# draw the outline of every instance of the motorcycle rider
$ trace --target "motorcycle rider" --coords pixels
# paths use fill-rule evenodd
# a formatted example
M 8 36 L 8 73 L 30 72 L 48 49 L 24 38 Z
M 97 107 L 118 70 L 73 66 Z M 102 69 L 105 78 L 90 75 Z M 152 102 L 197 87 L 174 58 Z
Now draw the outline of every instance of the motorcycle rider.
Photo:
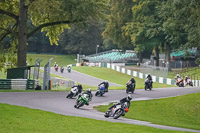
M 132 99 L 132 95 L 129 94 L 128 96 L 123 98 L 119 100 L 119 103 L 113 105 L 108 109 L 110 110 L 114 107 L 116 107 L 116 105 L 123 104 L 126 102 L 127 102 L 128 109 L 130 106 L 130 102 Z
M 68 72 L 71 72 L 71 66 L 68 66 L 67 68 Z
M 99 86 L 103 84 L 105 88 L 105 92 L 109 92 L 108 91 L 109 84 L 107 80 L 104 81 L 97 86 Z
M 77 87 L 78 91 L 78 93 L 81 93 L 83 88 L 82 89 L 82 85 L 80 83 L 79 85 L 77 81 L 74 85 L 73 87 L 72 85 L 72 88 Z
M 132 82 L 129 84 L 127 83 L 127 87 L 130 87 L 130 85 L 134 86 L 132 87 L 135 88 L 135 82 L 136 84 L 134 77 L 130 77 L 132 78 L 127 82 Z
M 188 76 L 185 76 L 185 84 L 188 85 L 190 85 L 188 84 L 192 81 L 191 80 Z
M 60 69 L 61 73 L 65 72 L 64 71 L 64 67 L 62 65 Z
M 54 68 L 57 72 L 58 69 L 58 65 L 55 61 L 54 66 Z
M 89 101 L 91 101 L 93 96 L 91 92 L 91 89 L 89 87 L 88 90 L 83 92 L 82 95 L 85 94 L 88 94 L 89 96 Z M 89 105 L 89 103 L 86 103 L 86 105 Z M 79 100 L 79 98 L 81 95 L 79 95 L 78 98 Z
M 177 80 L 182 79 L 179 74 L 176 74 L 175 81 L 179 81 Z
M 151 89 L 152 87 L 153 82 L 152 79 L 152 75 L 151 77 L 150 73 L 148 73 L 146 79 L 148 79 L 149 80 L 151 84 Z

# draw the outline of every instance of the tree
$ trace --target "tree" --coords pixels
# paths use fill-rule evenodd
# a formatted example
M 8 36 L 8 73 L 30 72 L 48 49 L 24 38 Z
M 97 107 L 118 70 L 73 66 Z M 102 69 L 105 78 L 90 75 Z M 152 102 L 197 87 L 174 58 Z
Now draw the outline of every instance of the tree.
M 132 13 L 131 9 L 133 5 L 133 1 L 131 0 L 111 0 L 110 3 L 110 11 L 108 14 L 108 21 L 106 25 L 106 27 L 103 33 L 102 34 L 104 39 L 108 40 L 112 40 L 114 44 L 118 45 L 121 48 L 133 48 L 131 44 L 131 40 L 129 36 L 125 36 L 122 32 L 122 28 L 127 22 L 131 21 L 132 17 Z
M 108 0 L 66 0 L 15 0 L 17 1 L 9 0 L 0 0 L 0 15 L 1 25 L 0 29 L 4 29 L 0 33 L 0 42 L 7 36 L 11 37 L 13 43 L 12 46 L 13 47 L 17 46 L 17 66 L 26 66 L 26 61 L 27 41 L 33 34 L 39 30 L 46 31 L 46 36 L 48 36 L 51 44 L 55 44 L 58 45 L 59 35 L 66 29 L 70 29 L 70 25 L 78 26 L 86 24 L 88 20 L 93 19 L 99 19 L 104 17 L 104 13 L 106 8 L 107 8 L 107 4 Z M 32 22 L 33 28 L 27 26 L 27 22 L 28 20 Z
M 77 53 L 82 54 L 86 54 L 86 55 L 90 54 L 94 54 L 96 50 L 96 47 L 97 45 L 102 46 L 103 40 L 101 34 L 101 26 L 98 22 L 92 21 L 90 21 L 88 25 L 88 28 L 82 29 L 75 27 L 71 27 L 71 30 L 67 30 L 60 36 L 60 40 L 59 42 L 66 53 L 73 54 Z
M 142 52 L 146 50 L 151 51 L 154 49 L 155 53 L 156 65 L 157 67 L 159 64 L 159 47 L 162 43 L 163 34 L 160 32 L 159 27 L 161 26 L 161 22 L 159 18 L 157 16 L 157 9 L 156 7 L 159 2 L 155 0 L 142 0 L 140 1 L 136 1 L 135 0 L 134 5 L 132 8 L 132 12 L 133 16 L 131 21 L 126 24 L 123 28 L 123 31 L 125 35 L 130 36 L 132 43 L 136 48 L 136 49 L 139 53 L 140 61 L 141 63 L 141 58 Z

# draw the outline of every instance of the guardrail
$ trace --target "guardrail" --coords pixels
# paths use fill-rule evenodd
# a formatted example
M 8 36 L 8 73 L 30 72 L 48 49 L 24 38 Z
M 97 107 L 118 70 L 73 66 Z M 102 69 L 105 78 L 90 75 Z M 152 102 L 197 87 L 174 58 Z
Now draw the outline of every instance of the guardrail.
M 34 80 L 20 79 L 0 79 L 0 89 L 7 89 L 18 90 L 22 90 L 35 89 L 36 85 L 40 82 L 38 80 Z

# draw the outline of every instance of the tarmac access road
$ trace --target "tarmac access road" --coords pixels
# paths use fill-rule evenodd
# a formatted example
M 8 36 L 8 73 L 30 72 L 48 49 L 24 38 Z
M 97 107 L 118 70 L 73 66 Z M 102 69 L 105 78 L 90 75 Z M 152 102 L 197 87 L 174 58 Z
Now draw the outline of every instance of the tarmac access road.
M 90 118 L 100 120 L 108 121 L 113 122 L 124 123 L 148 126 L 163 129 L 174 130 L 183 131 L 196 132 L 200 132 L 200 130 L 195 130 L 175 127 L 159 125 L 148 122 L 136 120 L 126 119 L 121 117 L 116 120 L 117 119 L 110 118 L 106 118 L 104 117 L 104 113 L 99 112 L 93 109 L 94 106 L 106 104 L 117 101 L 122 98 L 126 96 L 125 90 L 109 90 L 108 94 L 107 92 L 103 97 L 98 97 L 94 96 L 95 91 L 91 93 L 93 93 L 93 98 L 89 106 L 84 106 L 79 109 L 74 108 L 75 100 L 76 99 L 66 99 L 66 94 L 67 96 L 68 92 L 11 92 L 1 92 L 0 95 L 0 103 L 4 103 L 32 108 L 34 109 L 38 109 L 64 115 L 75 116 Z M 200 88 L 191 87 L 187 87 L 181 88 L 174 87 L 172 88 L 158 88 L 154 89 L 154 87 L 152 91 L 146 91 L 143 89 L 137 89 L 133 95 L 133 101 L 140 100 L 146 100 L 157 99 L 161 98 L 177 96 L 187 94 L 200 92 Z

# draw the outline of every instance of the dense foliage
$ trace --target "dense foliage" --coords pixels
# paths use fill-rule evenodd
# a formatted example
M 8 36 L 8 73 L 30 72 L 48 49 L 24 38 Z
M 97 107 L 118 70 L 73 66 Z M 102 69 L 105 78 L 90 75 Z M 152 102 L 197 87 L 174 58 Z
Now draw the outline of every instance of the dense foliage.
M 133 49 L 139 53 L 141 60 L 143 55 L 153 53 L 158 66 L 159 57 L 158 56 L 160 52 L 166 53 L 166 61 L 170 61 L 170 51 L 179 48 L 185 49 L 184 48 L 200 47 L 200 15 L 200 0 L 194 0 L 128 0 L 67 0 L 69 1 L 61 0 L 0 0 L 0 47 L 1 53 L 6 53 L 9 57 L 7 60 L 4 55 L 0 54 L 1 66 L 6 62 L 11 65 L 16 65 L 21 66 L 25 65 L 26 55 L 27 50 L 26 46 L 28 41 L 28 51 L 41 53 L 45 52 L 69 54 L 73 53 L 76 54 L 94 54 L 97 45 L 102 46 L 104 43 L 104 47 L 100 47 L 100 49 L 122 48 L 123 49 Z M 18 53 L 18 63 L 16 60 L 15 53 Z M 105 15 L 107 19 L 102 19 Z M 111 10 L 104 10 L 109 8 Z

